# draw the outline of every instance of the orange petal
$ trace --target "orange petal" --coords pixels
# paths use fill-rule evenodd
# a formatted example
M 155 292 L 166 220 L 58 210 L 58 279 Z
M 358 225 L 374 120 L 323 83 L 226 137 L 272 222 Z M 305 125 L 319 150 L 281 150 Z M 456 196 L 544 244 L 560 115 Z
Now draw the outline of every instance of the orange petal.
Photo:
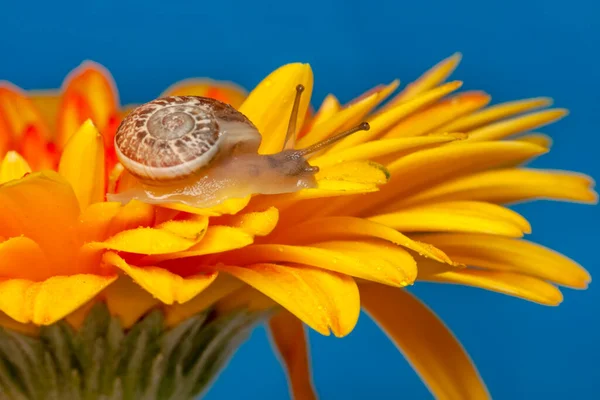
M 43 251 L 35 241 L 25 237 L 14 237 L 0 243 L 0 277 L 7 278 L 13 278 L 37 280 L 42 280 L 55 275 L 52 267 Z
M 81 213 L 80 220 L 80 228 L 79 232 L 83 242 L 96 241 L 102 241 L 108 237 L 108 232 L 111 222 L 118 215 L 121 210 L 121 206 L 120 203 L 112 202 L 102 202 L 92 204 Z
M 317 398 L 313 383 L 309 356 L 308 339 L 303 325 L 301 321 L 290 313 L 283 310 L 269 320 L 269 328 L 272 341 L 272 345 L 277 351 L 282 362 L 286 367 L 288 383 L 290 390 L 291 398 L 298 400 L 316 400 Z
M 591 280 L 589 273 L 582 267 L 572 260 L 552 250 L 528 241 L 487 235 L 452 233 L 454 234 L 426 234 L 419 236 L 424 240 L 438 246 L 448 252 L 453 259 L 464 264 L 481 268 L 514 272 L 530 275 L 562 285 L 574 288 L 585 289 Z
M 22 157 L 18 153 L 13 151 L 6 152 L 6 154 L 0 165 L 0 184 L 13 180 L 22 178 L 26 174 L 31 172 L 31 169 L 26 160 Z
M 375 238 L 382 239 L 414 251 L 424 256 L 438 261 L 444 263 L 452 264 L 453 263 L 445 253 L 438 249 L 428 244 L 415 241 L 409 238 L 396 230 L 382 224 L 359 218 L 340 216 L 338 217 L 327 217 L 311 219 L 301 223 L 277 232 L 273 239 L 281 243 L 302 244 L 306 244 L 340 239 L 357 238 Z
M 305 266 L 286 266 L 274 264 L 255 264 L 243 267 L 229 266 L 218 266 L 218 270 L 227 272 L 268 296 L 288 310 L 312 328 L 324 335 L 329 335 L 330 328 L 336 337 L 342 337 L 351 332 L 358 320 L 360 309 L 360 301 L 357 286 L 353 279 L 344 275 Z
M 54 270 L 54 274 L 72 274 L 80 272 L 77 265 L 73 264 L 73 257 L 80 244 L 78 229 L 79 207 L 73 191 L 69 184 L 59 175 L 54 172 L 48 172 L 30 174 L 21 179 L 8 182 L 0 186 L 0 236 L 11 237 L 24 236 L 31 239 L 37 243 L 45 253 Z
M 523 132 L 538 128 L 557 121 L 567 115 L 568 111 L 564 109 L 551 109 L 525 115 L 502 121 L 487 125 L 477 129 L 468 132 L 469 136 L 468 140 L 473 141 L 479 141 L 496 140 L 500 139 Z
M 118 98 L 116 86 L 109 71 L 99 64 L 90 61 L 86 61 L 72 71 L 65 80 L 63 87 L 63 95 L 58 118 L 58 132 L 56 142 L 60 148 L 64 147 L 69 139 L 87 119 L 91 119 L 94 124 L 103 135 L 105 140 L 105 147 L 109 147 L 112 142 L 114 132 L 107 132 L 107 128 L 114 124 L 113 119 L 117 118 Z
M 205 310 L 223 298 L 231 294 L 245 286 L 243 282 L 227 274 L 219 274 L 215 280 L 197 296 L 182 304 L 175 303 L 171 305 L 167 305 L 163 307 L 165 315 L 165 324 L 169 327 L 175 326 L 186 319 L 200 312 Z
M 89 204 L 97 202 L 103 201 L 106 188 L 105 175 L 105 164 L 103 139 L 91 120 L 88 119 L 70 138 L 67 142 L 61 157 L 58 171 L 72 186 L 78 199 L 81 209 L 85 209 Z
M 43 130 L 37 125 L 29 125 L 24 131 L 19 144 L 16 148 L 19 153 L 27 160 L 34 171 L 38 171 L 48 169 L 55 170 L 58 164 L 59 154 L 53 143 L 49 143 L 47 139 L 44 136 Z
M 535 109 L 547 106 L 553 102 L 550 98 L 536 98 L 507 102 L 488 107 L 482 110 L 460 118 L 450 123 L 439 128 L 440 131 L 466 132 L 471 130 L 501 119 Z
M 441 101 L 425 110 L 414 114 L 397 124 L 383 136 L 388 138 L 417 136 L 433 132 L 439 127 L 462 116 L 482 108 L 489 103 L 491 97 L 485 93 L 481 92 L 464 92 L 445 100 Z
M 46 140 L 50 138 L 50 132 L 40 112 L 22 89 L 8 82 L 0 82 L 0 141 L 3 138 L 9 138 L 16 141 L 21 139 L 22 136 L 28 128 L 34 126 L 40 133 L 42 138 Z
M 0 282 L 0 310 L 15 320 L 22 323 L 32 322 L 37 325 L 49 325 L 61 319 L 90 300 L 116 279 L 118 276 L 102 276 L 83 274 L 68 276 L 56 276 L 41 282 L 35 282 L 19 279 L 10 279 Z
M 240 86 L 230 82 L 220 81 L 204 78 L 192 78 L 177 82 L 166 89 L 161 96 L 199 96 L 213 98 L 219 100 L 232 106 L 237 109 L 243 102 L 247 96 L 247 91 Z
M 144 267 L 142 268 L 130 265 L 115 253 L 109 252 L 104 254 L 103 260 L 106 264 L 114 266 L 122 270 L 144 289 L 165 304 L 184 303 L 188 301 L 200 293 L 214 281 L 217 276 L 217 272 L 213 272 L 186 277 L 185 278 L 170 272 L 164 269 L 155 267 Z
M 111 315 L 118 317 L 122 325 L 125 329 L 129 328 L 135 324 L 139 319 L 152 309 L 159 305 L 159 301 L 133 281 L 128 275 L 121 275 L 118 279 L 105 290 L 101 295 L 107 306 Z
M 405 290 L 372 284 L 360 285 L 361 300 L 365 309 L 408 360 L 435 397 L 439 399 L 490 399 L 489 394 L 472 361 L 462 346 L 452 333 L 430 309 Z
M 410 100 L 445 81 L 452 73 L 456 68 L 462 59 L 462 55 L 460 53 L 456 53 L 451 56 L 443 60 L 427 71 L 415 81 L 406 86 L 406 88 L 390 101 L 389 105 L 392 105 Z
M 301 127 L 309 105 L 313 87 L 313 74 L 309 64 L 291 63 L 278 68 L 261 81 L 249 95 L 239 109 L 245 115 L 255 124 L 262 136 L 262 142 L 258 153 L 265 154 L 276 153 L 283 148 L 288 124 L 296 92 L 296 86 L 301 83 L 305 88 L 302 94 L 298 111 L 297 130 Z
M 61 94 L 59 90 L 52 89 L 48 90 L 35 90 L 26 92 L 28 97 L 39 112 L 52 134 L 56 132 L 57 114 L 58 116 L 61 99 Z

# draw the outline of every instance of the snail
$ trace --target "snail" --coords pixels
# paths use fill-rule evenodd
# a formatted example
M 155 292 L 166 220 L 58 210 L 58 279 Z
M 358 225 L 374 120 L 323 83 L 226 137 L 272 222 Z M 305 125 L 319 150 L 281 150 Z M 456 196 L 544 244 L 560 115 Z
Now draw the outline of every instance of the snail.
M 243 114 L 227 104 L 215 99 L 197 96 L 174 96 L 159 98 L 139 106 L 124 118 L 115 133 L 114 143 L 118 159 L 123 167 L 128 183 L 122 192 L 108 194 L 108 200 L 125 203 L 133 199 L 152 204 L 180 203 L 199 208 L 211 207 L 231 198 L 243 198 L 249 195 L 290 193 L 317 186 L 315 175 L 319 168 L 308 164 L 307 156 L 319 151 L 355 132 L 369 129 L 369 125 L 365 122 L 304 149 L 291 149 L 291 144 L 295 139 L 296 124 L 301 93 L 305 88 L 298 84 L 282 152 L 272 154 L 258 154 L 262 136 L 253 123 Z

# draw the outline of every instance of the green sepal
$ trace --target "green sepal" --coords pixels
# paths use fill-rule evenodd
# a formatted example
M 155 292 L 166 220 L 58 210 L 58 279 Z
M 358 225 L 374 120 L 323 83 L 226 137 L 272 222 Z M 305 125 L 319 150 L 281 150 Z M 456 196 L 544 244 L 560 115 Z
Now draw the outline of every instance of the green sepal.
M 209 310 L 191 317 L 170 329 L 165 328 L 163 313 L 158 310 L 152 311 L 128 330 L 123 329 L 117 317 L 111 316 L 104 304 L 96 304 L 79 330 L 75 330 L 64 321 L 40 328 L 39 337 L 32 337 L 0 327 L 0 399 L 18 400 L 180 400 L 196 398 L 207 390 L 234 353 L 247 338 L 256 324 L 265 318 L 269 312 L 232 311 L 218 316 Z

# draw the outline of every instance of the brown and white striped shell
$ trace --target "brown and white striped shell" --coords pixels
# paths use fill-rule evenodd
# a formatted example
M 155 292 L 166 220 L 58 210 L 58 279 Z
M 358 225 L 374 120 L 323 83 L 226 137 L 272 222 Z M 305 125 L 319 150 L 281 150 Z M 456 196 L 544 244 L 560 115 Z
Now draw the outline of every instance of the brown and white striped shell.
M 171 96 L 157 99 L 138 107 L 125 117 L 118 129 L 115 138 L 115 146 L 118 159 L 131 174 L 143 180 L 150 181 L 174 180 L 187 177 L 204 168 L 218 157 L 226 157 L 233 153 L 256 153 L 260 144 L 261 136 L 255 126 L 242 114 L 229 105 L 214 99 L 194 96 Z

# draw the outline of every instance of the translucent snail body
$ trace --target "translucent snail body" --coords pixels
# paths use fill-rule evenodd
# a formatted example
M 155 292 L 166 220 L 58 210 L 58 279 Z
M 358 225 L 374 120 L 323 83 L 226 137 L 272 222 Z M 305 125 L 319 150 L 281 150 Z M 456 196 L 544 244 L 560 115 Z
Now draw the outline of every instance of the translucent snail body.
M 173 96 L 154 100 L 135 109 L 122 121 L 115 136 L 115 146 L 118 159 L 125 169 L 118 193 L 108 194 L 108 200 L 125 203 L 133 199 L 152 204 L 170 203 L 177 202 L 200 208 L 212 207 L 230 198 L 240 198 L 255 194 L 269 194 L 288 193 L 317 186 L 315 175 L 319 170 L 308 163 L 306 156 L 356 131 L 369 129 L 366 123 L 305 149 L 287 150 L 268 155 L 258 154 L 261 138 L 261 134 L 250 120 L 232 107 L 215 99 L 193 96 Z M 294 135 L 300 95 L 303 88 L 298 86 L 286 142 Z

